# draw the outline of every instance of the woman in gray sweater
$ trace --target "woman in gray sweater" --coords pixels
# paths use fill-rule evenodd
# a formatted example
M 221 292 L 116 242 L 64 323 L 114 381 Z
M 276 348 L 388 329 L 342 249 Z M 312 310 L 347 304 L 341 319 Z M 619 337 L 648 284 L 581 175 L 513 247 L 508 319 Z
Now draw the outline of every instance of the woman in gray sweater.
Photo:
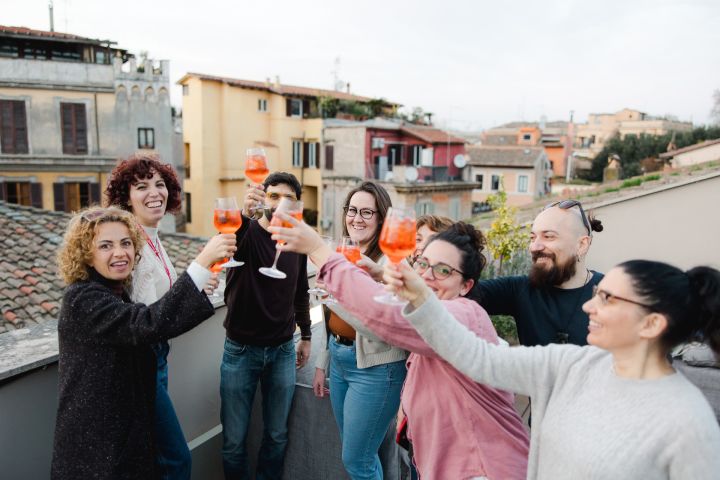
M 386 266 L 385 277 L 388 287 L 411 302 L 403 313 L 427 342 L 444 358 L 462 372 L 479 382 L 532 397 L 532 426 L 528 478 L 553 479 L 720 479 L 720 430 L 709 405 L 701 392 L 668 362 L 668 352 L 675 346 L 699 334 L 705 338 L 717 354 L 720 350 L 720 271 L 707 267 L 697 267 L 685 272 L 661 262 L 635 260 L 623 263 L 609 272 L 597 287 L 595 294 L 583 307 L 590 319 L 587 347 L 568 345 L 503 348 L 487 343 L 453 319 L 453 303 L 440 301 L 408 265 Z

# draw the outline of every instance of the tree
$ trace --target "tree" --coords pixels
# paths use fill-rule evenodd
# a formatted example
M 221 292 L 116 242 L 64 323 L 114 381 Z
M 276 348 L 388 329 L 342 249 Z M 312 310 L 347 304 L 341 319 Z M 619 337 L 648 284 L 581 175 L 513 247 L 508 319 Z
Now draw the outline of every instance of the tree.
M 711 116 L 715 121 L 716 124 L 720 125 L 720 89 L 716 89 L 713 94 L 713 106 L 711 112 Z
M 486 200 L 495 213 L 495 217 L 486 233 L 487 245 L 492 258 L 493 268 L 495 276 L 502 276 L 503 266 L 519 254 L 526 254 L 529 242 L 529 232 L 516 220 L 517 208 L 507 205 L 507 195 L 501 183 L 501 188 L 496 194 L 489 196 Z

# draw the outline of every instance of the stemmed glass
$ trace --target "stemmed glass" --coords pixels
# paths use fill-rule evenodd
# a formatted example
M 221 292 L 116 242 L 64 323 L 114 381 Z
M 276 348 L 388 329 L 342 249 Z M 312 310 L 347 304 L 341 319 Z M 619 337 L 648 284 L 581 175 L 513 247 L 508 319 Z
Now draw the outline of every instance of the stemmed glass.
M 343 254 L 347 260 L 356 265 L 361 259 L 361 254 L 359 246 L 357 242 L 352 239 L 348 236 L 343 236 L 341 242 L 337 247 L 336 251 Z
M 211 272 L 216 273 L 219 275 L 223 270 L 223 265 L 219 262 L 217 262 L 210 267 Z M 223 297 L 218 293 L 217 293 L 220 288 L 220 285 L 218 285 L 218 288 L 214 289 L 212 293 L 208 295 L 209 298 L 214 299 L 219 299 Z
M 414 252 L 416 248 L 416 226 L 414 209 L 407 209 L 391 207 L 385 219 L 380 235 L 379 244 L 380 248 L 383 252 L 393 264 L 397 264 Z M 374 297 L 375 302 L 391 305 L 405 305 L 407 302 L 401 299 L 394 294 L 386 293 Z
M 308 293 L 316 297 L 320 304 L 333 304 L 338 303 L 331 294 L 324 289 L 317 286 L 308 289 Z M 321 236 L 323 242 L 331 248 L 333 247 L 334 240 L 328 236 Z
M 269 174 L 269 169 L 267 165 L 267 159 L 265 150 L 262 148 L 248 148 L 246 152 L 245 173 L 246 177 L 250 178 L 255 184 L 262 184 Z M 267 208 L 263 202 L 261 202 L 255 206 L 255 211 Z
M 281 220 L 277 215 L 278 212 L 282 212 L 295 218 L 299 221 L 302 221 L 303 217 L 303 202 L 298 200 L 293 200 L 284 196 L 280 201 L 270 223 L 273 226 L 281 226 L 287 228 L 293 228 L 293 226 L 290 222 Z M 260 273 L 273 278 L 280 279 L 284 279 L 287 275 L 283 272 L 277 269 L 277 262 L 280 255 L 281 251 L 277 250 L 273 264 L 271 267 L 263 267 L 259 268 Z M 283 242 L 277 242 L 281 244 Z
M 217 230 L 224 234 L 234 234 L 242 226 L 242 216 L 235 197 L 226 197 L 224 198 L 217 198 L 215 202 L 214 217 L 214 225 Z M 229 268 L 243 266 L 244 262 L 237 261 L 231 258 L 226 258 L 220 266 L 222 268 Z

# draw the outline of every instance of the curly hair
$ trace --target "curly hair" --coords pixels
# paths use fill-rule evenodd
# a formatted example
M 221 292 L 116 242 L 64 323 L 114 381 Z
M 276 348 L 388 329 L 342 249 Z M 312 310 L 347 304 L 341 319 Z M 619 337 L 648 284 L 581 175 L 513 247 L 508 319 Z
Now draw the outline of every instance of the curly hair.
M 106 205 L 114 205 L 126 211 L 131 211 L 130 200 L 130 187 L 139 180 L 151 178 L 156 171 L 163 179 L 168 190 L 166 213 L 175 213 L 180 210 L 182 203 L 182 189 L 175 171 L 171 165 L 161 162 L 158 155 L 144 152 L 139 152 L 123 160 L 112 170 L 105 193 Z
M 482 253 L 486 245 L 486 240 L 481 230 L 477 229 L 471 224 L 460 221 L 453 224 L 449 228 L 434 235 L 430 239 L 429 244 L 440 239 L 453 245 L 460 251 L 462 259 L 461 261 L 463 274 L 463 278 L 467 280 L 471 279 L 477 282 L 487 262 L 486 258 Z
M 443 216 L 433 215 L 422 215 L 417 218 L 416 223 L 416 228 L 419 229 L 423 226 L 427 226 L 431 231 L 437 233 L 445 230 L 451 227 L 455 222 L 451 219 L 447 217 Z
M 124 224 L 129 230 L 131 240 L 135 249 L 135 265 L 140 257 L 140 252 L 144 244 L 144 239 L 132 214 L 116 207 L 103 208 L 99 207 L 91 207 L 74 215 L 67 227 L 62 244 L 57 255 L 57 262 L 60 276 L 67 285 L 89 279 L 89 266 L 92 262 L 94 255 L 93 243 L 99 225 L 104 223 L 117 222 Z M 131 281 L 129 276 L 126 282 Z

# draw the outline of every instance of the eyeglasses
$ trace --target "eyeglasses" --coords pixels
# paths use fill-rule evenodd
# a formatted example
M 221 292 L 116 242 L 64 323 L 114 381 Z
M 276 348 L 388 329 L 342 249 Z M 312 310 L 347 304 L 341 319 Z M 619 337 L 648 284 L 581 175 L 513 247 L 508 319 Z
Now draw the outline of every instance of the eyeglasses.
M 418 274 L 423 275 L 429 268 L 432 269 L 432 275 L 437 280 L 443 280 L 449 277 L 454 272 L 464 275 L 465 274 L 461 271 L 444 263 L 437 263 L 433 265 L 430 265 L 428 259 L 422 256 L 419 256 L 414 259 L 413 267 Z
M 623 301 L 637 305 L 643 307 L 652 311 L 654 311 L 653 307 L 649 305 L 636 301 L 615 295 L 601 289 L 597 285 L 593 287 L 593 298 L 597 296 L 600 300 L 601 305 L 605 306 L 612 299 Z
M 371 219 L 375 213 L 378 213 L 378 211 L 367 208 L 363 208 L 359 210 L 356 207 L 348 206 L 343 207 L 346 217 L 353 218 L 359 213 L 362 218 L 366 220 Z
M 543 211 L 556 206 L 561 209 L 566 210 L 577 206 L 581 214 L 583 224 L 587 230 L 589 235 L 593 234 L 592 233 L 592 229 L 590 225 L 589 221 L 583 208 L 580 202 L 576 200 L 563 200 L 550 203 L 544 207 Z

